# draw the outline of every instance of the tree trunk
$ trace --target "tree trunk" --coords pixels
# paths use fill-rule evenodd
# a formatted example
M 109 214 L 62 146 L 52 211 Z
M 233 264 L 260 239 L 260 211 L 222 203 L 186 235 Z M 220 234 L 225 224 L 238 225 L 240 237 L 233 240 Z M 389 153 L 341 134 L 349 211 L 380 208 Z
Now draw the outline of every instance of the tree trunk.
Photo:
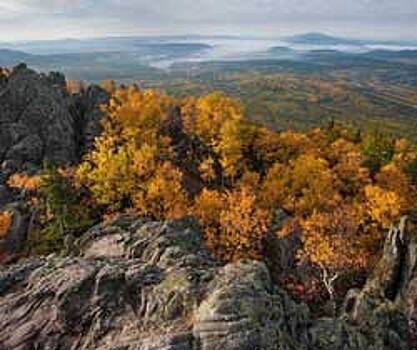
M 333 317 L 336 317 L 337 308 L 335 294 L 334 286 L 334 282 L 336 281 L 339 276 L 339 274 L 338 273 L 330 274 L 328 270 L 326 268 L 322 267 L 322 280 L 325 287 L 329 295 L 330 301 L 332 305 Z

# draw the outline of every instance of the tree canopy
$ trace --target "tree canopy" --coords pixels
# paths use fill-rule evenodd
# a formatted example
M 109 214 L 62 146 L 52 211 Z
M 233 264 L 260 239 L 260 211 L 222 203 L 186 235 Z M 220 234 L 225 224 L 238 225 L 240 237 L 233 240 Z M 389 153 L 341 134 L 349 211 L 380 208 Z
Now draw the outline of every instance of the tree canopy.
M 191 214 L 198 220 L 208 247 L 219 257 L 226 261 L 248 258 L 263 259 L 262 243 L 267 235 L 283 236 L 292 232 L 291 226 L 301 228 L 301 245 L 298 256 L 299 262 L 306 261 L 330 276 L 327 281 L 349 269 L 359 270 L 368 268 L 381 247 L 384 233 L 391 223 L 404 215 L 415 211 L 417 180 L 417 151 L 407 140 L 391 138 L 378 133 L 355 133 L 333 124 L 328 128 L 317 128 L 301 132 L 290 131 L 276 132 L 250 122 L 245 117 L 245 112 L 240 102 L 218 92 L 197 98 L 193 97 L 178 99 L 153 90 L 141 90 L 134 86 L 117 88 L 111 85 L 112 98 L 104 110 L 103 132 L 96 140 L 93 148 L 69 177 L 62 177 L 53 169 L 42 175 L 41 185 L 49 210 L 54 212 L 51 224 L 59 224 L 65 229 L 74 229 L 64 212 L 86 203 L 105 216 L 124 211 L 133 212 L 154 219 L 174 219 Z M 283 209 L 291 218 L 274 233 L 272 224 L 277 209 Z M 39 183 L 17 175 L 10 180 L 18 185 L 32 187 Z M 59 198 L 70 191 L 77 200 L 63 205 Z

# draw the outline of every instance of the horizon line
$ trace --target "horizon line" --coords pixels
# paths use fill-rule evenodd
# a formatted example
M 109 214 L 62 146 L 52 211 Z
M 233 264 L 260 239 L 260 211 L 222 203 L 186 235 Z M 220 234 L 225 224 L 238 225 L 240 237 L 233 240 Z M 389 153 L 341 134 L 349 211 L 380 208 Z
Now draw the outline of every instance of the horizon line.
M 127 33 L 111 34 L 99 36 L 65 36 L 53 38 L 31 39 L 21 39 L 9 41 L 4 40 L 0 40 L 0 44 L 20 44 L 40 42 L 69 41 L 82 41 L 91 40 L 114 39 L 146 38 L 185 38 L 189 37 L 202 38 L 224 38 L 262 40 L 277 40 L 296 36 L 300 36 L 312 34 L 327 36 L 339 39 L 364 40 L 383 42 L 415 42 L 415 39 L 407 38 L 400 38 L 396 39 L 388 38 L 368 38 L 364 37 L 360 38 L 354 36 L 333 34 L 329 31 L 298 31 L 291 34 L 285 35 L 278 35 L 258 34 L 254 33 L 249 34 L 233 33 L 229 34 L 225 33 L 207 34 L 196 33 L 160 34 L 152 34 L 148 33 L 142 34 L 131 34 Z

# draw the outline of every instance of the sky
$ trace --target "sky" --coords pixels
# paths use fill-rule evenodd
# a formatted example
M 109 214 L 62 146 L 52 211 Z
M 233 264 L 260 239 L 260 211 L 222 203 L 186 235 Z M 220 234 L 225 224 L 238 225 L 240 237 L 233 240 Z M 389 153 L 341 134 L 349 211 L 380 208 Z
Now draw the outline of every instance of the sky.
M 417 0 L 224 0 L 60 0 L 0 0 L 0 41 L 28 40 L 133 35 L 217 34 L 246 35 L 277 37 L 290 34 L 313 31 L 352 37 L 398 39 L 417 39 Z

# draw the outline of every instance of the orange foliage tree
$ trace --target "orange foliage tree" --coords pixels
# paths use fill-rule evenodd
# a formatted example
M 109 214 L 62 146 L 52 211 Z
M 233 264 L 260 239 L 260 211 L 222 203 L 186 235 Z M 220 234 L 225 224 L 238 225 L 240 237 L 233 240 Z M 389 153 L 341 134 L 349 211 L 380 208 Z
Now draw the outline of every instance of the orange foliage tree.
M 6 211 L 2 212 L 0 212 L 0 239 L 4 238 L 7 234 L 12 224 L 12 216 L 10 212 Z
M 16 174 L 11 175 L 7 182 L 8 186 L 14 189 L 18 189 L 27 191 L 31 192 L 36 190 L 39 189 L 41 181 L 41 177 L 37 175 L 32 176 L 22 173 L 14 173 Z
M 202 179 L 205 181 L 210 183 L 216 179 L 215 162 L 213 158 L 212 157 L 208 157 L 200 164 L 198 169 Z
M 269 213 L 265 210 L 259 208 L 257 202 L 256 195 L 248 188 L 244 187 L 241 189 L 228 193 L 226 201 L 228 209 L 223 211 L 220 216 L 220 223 L 223 229 L 223 234 L 221 238 L 221 242 L 225 247 L 226 252 L 229 252 L 232 260 L 247 258 L 257 259 L 261 258 L 261 245 L 262 239 L 265 235 L 269 227 L 270 217 Z
M 236 260 L 245 258 L 254 259 L 261 259 L 261 242 L 268 230 L 270 221 L 269 211 L 259 208 L 256 196 L 249 187 L 244 186 L 228 192 L 220 193 L 213 191 L 204 190 L 196 200 L 194 213 L 202 225 L 208 245 L 219 256 L 225 260 Z
M 368 254 L 365 235 L 360 233 L 358 215 L 352 207 L 343 207 L 331 212 L 314 212 L 309 218 L 301 220 L 301 224 L 303 231 L 302 240 L 303 246 L 299 253 L 300 258 L 304 258 L 320 268 L 322 275 L 322 280 L 327 290 L 332 301 L 334 302 L 334 283 L 341 273 L 366 267 L 368 260 Z

